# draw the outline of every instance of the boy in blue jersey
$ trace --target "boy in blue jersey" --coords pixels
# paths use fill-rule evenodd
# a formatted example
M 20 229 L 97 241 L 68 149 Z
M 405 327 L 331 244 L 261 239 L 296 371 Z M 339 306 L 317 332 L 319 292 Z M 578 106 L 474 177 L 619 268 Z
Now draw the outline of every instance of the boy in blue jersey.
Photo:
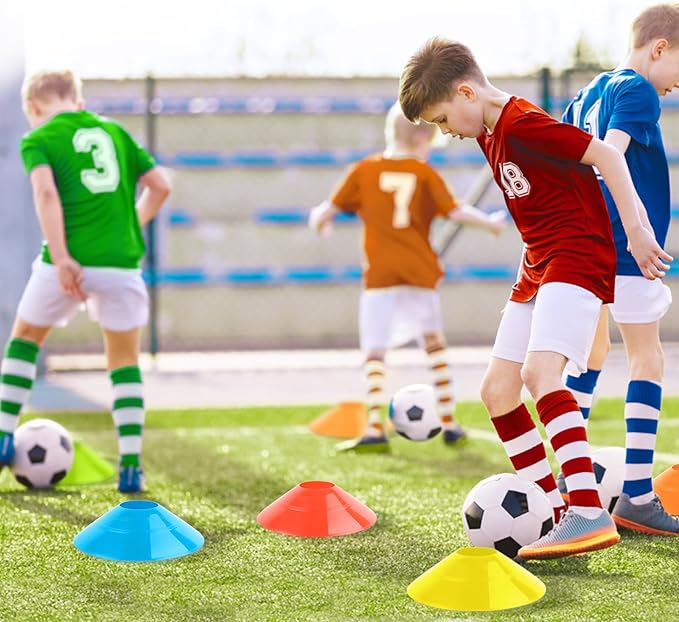
M 670 220 L 670 186 L 668 166 L 659 125 L 660 98 L 679 85 L 679 4 L 653 6 L 643 11 L 635 20 L 632 27 L 631 48 L 626 58 L 616 69 L 597 76 L 569 103 L 562 120 L 574 124 L 617 148 L 625 157 L 637 192 L 647 211 L 640 216 L 647 227 L 652 229 L 659 244 L 664 247 Z M 662 393 L 663 353 L 659 338 L 659 323 L 671 304 L 671 292 L 661 279 L 649 280 L 643 276 L 628 249 L 628 242 L 614 201 L 608 189 L 599 177 L 610 215 L 617 252 L 615 301 L 609 308 L 624 340 L 630 375 L 625 408 L 626 436 L 626 460 L 623 490 L 612 515 L 618 526 L 649 534 L 679 535 L 679 520 L 668 514 L 653 491 L 652 479 L 653 459 Z M 566 383 L 578 400 L 583 416 L 587 420 L 597 379 L 610 347 L 608 332 L 608 310 L 603 308 L 588 364 L 588 371 L 579 377 L 569 376 Z M 564 494 L 563 479 L 559 477 L 560 488 Z

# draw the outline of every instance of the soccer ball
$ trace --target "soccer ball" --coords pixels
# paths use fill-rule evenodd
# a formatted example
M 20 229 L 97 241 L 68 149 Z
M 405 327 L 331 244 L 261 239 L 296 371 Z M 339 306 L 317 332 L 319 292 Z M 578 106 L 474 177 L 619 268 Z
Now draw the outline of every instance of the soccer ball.
M 14 434 L 14 459 L 12 465 L 12 470 L 17 481 L 28 488 L 50 488 L 65 477 L 72 464 L 74 455 L 72 439 L 68 431 L 61 425 L 53 421 L 45 419 L 34 419 L 20 426 Z
M 389 405 L 389 416 L 397 433 L 410 440 L 417 441 L 423 441 L 433 438 L 441 431 L 441 423 L 437 413 L 437 401 L 432 386 L 424 384 L 413 384 L 399 389 L 393 396 Z
M 621 493 L 624 481 L 626 452 L 624 448 L 620 447 L 605 447 L 595 450 L 592 455 L 593 469 L 602 506 L 610 512 L 612 512 Z
M 535 484 L 521 478 L 515 474 L 504 473 L 491 476 L 479 482 L 469 493 L 464 502 L 462 509 L 462 522 L 467 535 L 474 546 L 491 547 L 514 559 L 521 547 L 532 543 L 549 532 L 553 526 L 553 511 L 550 501 L 542 490 Z

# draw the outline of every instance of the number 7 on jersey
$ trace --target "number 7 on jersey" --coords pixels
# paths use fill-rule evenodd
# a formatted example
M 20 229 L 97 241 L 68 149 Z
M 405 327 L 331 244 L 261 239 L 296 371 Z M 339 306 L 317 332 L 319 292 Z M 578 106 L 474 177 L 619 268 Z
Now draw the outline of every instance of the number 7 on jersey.
M 411 201 L 417 185 L 417 177 L 414 173 L 398 172 L 382 172 L 379 177 L 379 186 L 380 190 L 386 193 L 393 193 L 394 213 L 393 211 L 392 226 L 397 229 L 407 228 L 410 224 L 410 209 Z

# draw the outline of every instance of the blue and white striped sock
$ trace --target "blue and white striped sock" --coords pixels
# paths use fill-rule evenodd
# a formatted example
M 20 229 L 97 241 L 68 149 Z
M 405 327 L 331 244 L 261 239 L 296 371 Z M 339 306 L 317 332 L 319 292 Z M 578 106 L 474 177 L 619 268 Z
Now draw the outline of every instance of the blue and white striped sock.
M 662 388 L 657 382 L 642 380 L 633 380 L 629 382 L 625 408 L 626 436 L 626 453 L 625 480 L 623 486 L 623 492 L 629 495 L 631 503 L 639 505 L 650 502 L 654 496 L 652 480 L 655 444 L 662 397 Z
M 566 380 L 566 387 L 571 390 L 577 402 L 583 416 L 586 428 L 593 400 L 593 395 L 601 370 L 588 369 L 586 372 L 577 377 L 569 375 Z

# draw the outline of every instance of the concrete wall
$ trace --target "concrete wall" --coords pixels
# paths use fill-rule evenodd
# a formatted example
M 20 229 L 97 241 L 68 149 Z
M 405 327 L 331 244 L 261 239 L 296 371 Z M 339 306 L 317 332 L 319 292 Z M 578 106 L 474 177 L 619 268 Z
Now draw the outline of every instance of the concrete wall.
M 164 217 L 160 219 L 160 268 L 202 268 L 210 272 L 236 267 L 337 266 L 360 264 L 360 227 L 350 224 L 337 226 L 331 239 L 319 240 L 303 227 L 256 223 L 253 217 L 258 208 L 277 209 L 313 206 L 326 197 L 342 175 L 344 166 L 274 168 L 177 168 L 172 171 L 175 189 L 168 209 L 182 209 L 193 215 L 194 224 L 171 228 Z M 160 295 L 160 349 L 247 347 L 319 347 L 357 344 L 356 316 L 359 285 L 301 285 L 249 287 L 235 286 L 164 286 Z M 380 151 L 383 147 L 383 115 L 375 114 L 185 115 L 161 115 L 158 120 L 158 153 L 169 155 L 189 151 L 223 151 L 253 149 L 271 149 L 283 153 L 292 149 L 360 149 Z M 213 97 L 229 95 L 289 96 L 294 95 L 395 97 L 397 84 L 392 78 L 345 80 L 175 80 L 158 83 L 158 96 Z M 498 314 L 512 285 L 509 281 L 448 283 L 442 287 L 446 332 L 452 344 L 491 343 L 497 326 Z M 521 246 L 517 232 L 513 228 L 496 240 L 479 231 L 464 230 L 444 260 L 449 264 L 517 264 Z M 80 316 L 68 329 L 56 331 L 50 342 L 53 351 L 100 349 L 97 328 Z M 97 81 L 85 84 L 85 97 L 144 97 L 144 82 Z M 500 87 L 540 102 L 540 82 L 535 78 L 496 80 Z M 480 167 L 472 166 L 440 169 L 457 193 L 462 195 Z M 679 144 L 679 115 L 670 111 L 664 118 L 667 148 Z M 143 142 L 145 121 L 139 114 L 118 117 Z M 662 329 L 666 338 L 679 339 L 679 323 L 673 311 Z M 479 153 L 474 141 L 454 142 L 448 149 L 458 152 Z M 480 206 L 502 205 L 501 193 L 493 187 Z M 668 250 L 679 256 L 677 224 L 672 229 Z M 568 86 L 556 81 L 554 85 L 556 97 L 571 94 Z M 572 76 L 571 85 L 584 85 L 589 76 Z M 679 183 L 679 171 L 673 171 L 673 184 Z

